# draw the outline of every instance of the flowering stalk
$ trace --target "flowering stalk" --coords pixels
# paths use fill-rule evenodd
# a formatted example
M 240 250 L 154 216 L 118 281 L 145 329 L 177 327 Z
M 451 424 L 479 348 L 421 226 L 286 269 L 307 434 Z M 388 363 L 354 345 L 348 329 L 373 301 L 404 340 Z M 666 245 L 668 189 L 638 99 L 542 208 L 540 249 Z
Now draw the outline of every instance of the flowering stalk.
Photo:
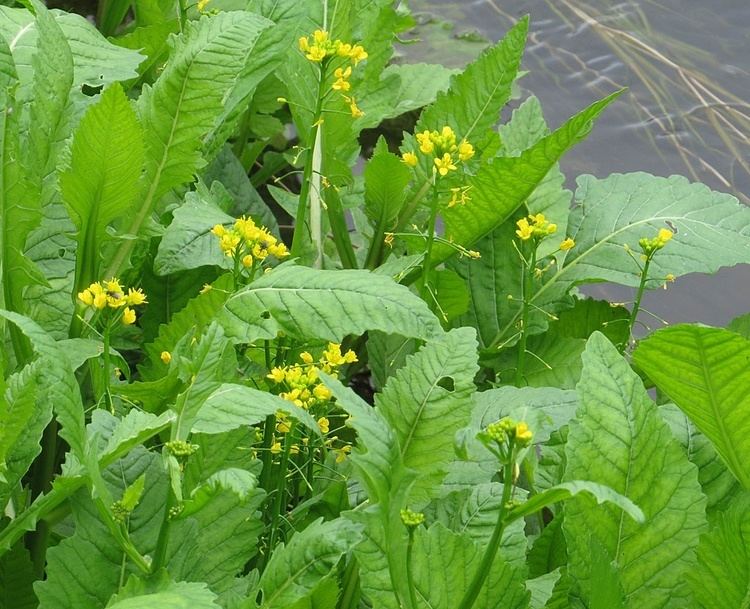
M 424 514 L 419 512 L 414 512 L 407 508 L 400 511 L 401 520 L 406 527 L 408 532 L 408 538 L 406 554 L 406 575 L 411 609 L 417 609 L 416 589 L 414 584 L 412 558 L 414 539 L 414 532 L 425 520 Z
M 436 222 L 438 210 L 438 190 L 436 179 L 433 183 L 433 192 L 430 204 L 430 215 L 428 225 L 428 230 L 423 270 L 421 292 L 421 296 L 423 300 L 427 301 L 432 309 L 435 303 L 433 299 L 429 299 L 432 264 L 432 252 L 435 238 Z
M 534 274 L 536 267 L 536 243 L 532 243 L 532 248 L 530 260 L 528 266 L 526 260 L 522 258 L 522 273 L 523 277 L 522 296 L 522 305 L 521 322 L 518 354 L 515 383 L 517 387 L 521 387 L 524 381 L 525 361 L 527 348 L 529 313 L 529 305 L 533 296 L 533 288 Z

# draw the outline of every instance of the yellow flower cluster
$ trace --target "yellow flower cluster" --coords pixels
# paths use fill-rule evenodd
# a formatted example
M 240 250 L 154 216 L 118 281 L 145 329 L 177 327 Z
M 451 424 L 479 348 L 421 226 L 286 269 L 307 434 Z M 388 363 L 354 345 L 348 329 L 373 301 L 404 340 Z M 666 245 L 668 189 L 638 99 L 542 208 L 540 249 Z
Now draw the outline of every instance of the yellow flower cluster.
M 567 236 L 561 243 L 559 247 L 560 250 L 564 251 L 568 251 L 572 249 L 575 245 L 575 241 L 571 238 Z
M 351 61 L 355 67 L 362 61 L 367 58 L 368 54 L 362 45 L 346 43 L 340 40 L 331 40 L 329 33 L 324 30 L 317 30 L 310 36 L 299 38 L 299 47 L 309 61 L 324 63 L 330 58 L 336 57 Z M 350 78 L 352 74 L 352 65 L 343 65 L 335 69 L 334 74 L 335 80 L 331 87 L 335 91 L 339 92 L 348 105 L 353 118 L 364 116 L 364 112 L 358 107 L 356 100 L 353 95 L 346 95 L 351 89 Z
M 556 232 L 557 228 L 556 224 L 548 222 L 542 213 L 530 215 L 527 218 L 523 218 L 517 221 L 518 228 L 515 233 L 520 239 L 525 241 L 534 238 L 543 238 Z
M 487 436 L 499 444 L 503 444 L 511 440 L 515 441 L 518 446 L 528 446 L 531 442 L 533 438 L 533 433 L 525 422 L 518 422 L 506 417 L 487 426 L 486 431 Z
M 330 343 L 317 363 L 309 352 L 303 352 L 300 356 L 302 363 L 281 367 L 274 367 L 267 376 L 271 380 L 278 385 L 283 385 L 285 390 L 278 395 L 283 398 L 306 410 L 310 410 L 321 404 L 327 403 L 331 397 L 331 392 L 319 379 L 319 372 L 322 371 L 337 378 L 337 369 L 343 365 L 353 363 L 358 361 L 355 353 L 350 350 L 342 354 L 340 344 Z
M 671 230 L 663 228 L 658 231 L 658 232 L 656 237 L 650 239 L 648 238 L 642 238 L 639 240 L 639 244 L 645 256 L 648 257 L 654 254 L 658 250 L 662 249 L 672 238 L 674 234 Z
M 271 255 L 279 259 L 290 255 L 284 242 L 280 242 L 264 227 L 258 227 L 252 219 L 243 216 L 235 221 L 233 228 L 229 229 L 220 224 L 215 225 L 211 232 L 219 238 L 219 243 L 222 250 L 228 257 L 238 258 L 244 267 L 248 268 L 252 266 L 255 261 L 261 262 Z
M 444 126 L 440 132 L 426 130 L 416 135 L 420 153 L 433 157 L 434 171 L 445 177 L 450 171 L 458 170 L 456 163 L 469 161 L 475 154 L 473 146 L 465 139 L 458 143 L 455 131 L 449 126 Z M 418 156 L 412 151 L 408 151 L 402 154 L 402 161 L 413 168 L 418 162 Z
M 106 308 L 115 309 L 122 309 L 122 323 L 126 325 L 134 324 L 136 317 L 136 313 L 132 307 L 147 304 L 146 294 L 139 288 L 130 288 L 126 290 L 115 277 L 108 280 L 93 283 L 77 295 L 78 300 L 88 307 L 100 311 Z

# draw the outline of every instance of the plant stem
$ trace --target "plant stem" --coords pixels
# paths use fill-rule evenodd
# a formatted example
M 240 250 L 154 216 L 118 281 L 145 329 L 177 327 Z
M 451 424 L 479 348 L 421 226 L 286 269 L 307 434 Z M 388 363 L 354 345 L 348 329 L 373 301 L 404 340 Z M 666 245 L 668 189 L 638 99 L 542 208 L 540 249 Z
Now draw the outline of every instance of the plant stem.
M 409 536 L 407 545 L 406 562 L 406 572 L 407 584 L 408 584 L 411 609 L 417 609 L 416 591 L 413 580 L 412 563 L 413 541 L 415 527 L 409 527 Z
M 266 559 L 270 558 L 271 553 L 273 549 L 278 529 L 278 525 L 282 509 L 284 509 L 284 499 L 286 495 L 286 476 L 291 448 L 294 441 L 296 429 L 296 421 L 292 421 L 288 432 L 285 437 L 284 445 L 279 469 L 275 500 L 272 515 Z
M 422 284 L 420 292 L 421 298 L 427 302 L 432 310 L 435 304 L 432 299 L 428 300 L 432 266 L 432 252 L 435 236 L 436 223 L 438 208 L 438 190 L 436 181 L 433 185 L 433 193 L 430 205 L 430 215 L 428 225 L 428 231 L 424 262 L 423 267 Z
M 507 505 L 510 501 L 513 485 L 512 479 L 513 473 L 513 460 L 509 459 L 504 468 L 502 501 L 498 514 L 498 518 L 492 536 L 483 556 L 482 561 L 460 603 L 458 609 L 472 609 L 484 583 L 488 576 L 499 547 L 505 527 L 505 518 L 507 511 Z M 511 446 L 510 455 L 514 454 Z
M 102 498 L 96 498 L 95 503 L 100 516 L 109 530 L 124 552 L 143 573 L 149 574 L 151 571 L 151 567 L 149 563 L 138 551 L 132 543 L 126 532 L 124 532 L 119 524 L 115 522 L 101 499 Z
M 36 499 L 39 495 L 49 492 L 57 463 L 57 444 L 58 424 L 54 417 L 44 430 L 42 442 L 42 452 L 35 465 L 32 481 L 32 499 Z M 46 551 L 48 546 L 50 530 L 49 523 L 42 520 L 38 524 L 35 532 L 32 537 L 30 547 L 31 558 L 34 566 L 34 571 L 39 579 L 43 576 L 46 560 Z
M 110 333 L 111 325 L 109 320 L 108 320 L 104 329 L 103 336 L 103 365 L 104 369 L 103 373 L 104 379 L 104 394 L 105 404 L 113 415 L 114 411 L 110 388 Z
M 338 604 L 337 609 L 356 609 L 359 601 L 358 595 L 359 583 L 359 570 L 355 559 L 352 555 L 347 564 L 343 578 L 342 593 Z
M 530 263 L 527 268 L 525 260 L 522 261 L 523 271 L 522 314 L 520 333 L 518 356 L 516 371 L 515 385 L 519 387 L 523 386 L 524 380 L 525 359 L 527 348 L 528 329 L 529 303 L 532 297 L 534 274 L 536 266 L 536 242 L 532 242 L 532 250 Z
M 157 544 L 154 553 L 154 558 L 152 563 L 151 572 L 156 573 L 164 566 L 168 546 L 171 523 L 170 516 L 170 511 L 174 504 L 174 495 L 171 484 L 167 485 L 167 495 L 165 500 L 164 515 L 157 540 Z
M 307 222 L 308 209 L 313 175 L 313 169 L 316 143 L 318 139 L 318 131 L 320 127 L 320 121 L 323 110 L 323 103 L 325 95 L 325 66 L 321 64 L 320 71 L 317 101 L 308 138 L 309 149 L 304 168 L 294 229 L 291 251 L 292 257 L 297 257 L 302 254 L 304 246 L 304 233 L 310 229 Z M 318 243 L 321 235 L 311 235 L 314 242 Z
M 260 481 L 260 487 L 267 491 L 270 481 L 272 461 L 272 455 L 270 451 L 273 441 L 276 419 L 274 415 L 268 415 L 265 420 L 264 427 L 264 432 L 262 446 L 262 467 Z
M 632 337 L 632 331 L 638 315 L 642 298 L 645 291 L 645 287 L 647 280 L 649 267 L 651 260 L 651 256 L 648 256 L 645 262 L 641 274 L 640 281 L 633 307 L 628 324 L 628 338 Z M 622 345 L 621 352 L 625 349 L 627 342 Z

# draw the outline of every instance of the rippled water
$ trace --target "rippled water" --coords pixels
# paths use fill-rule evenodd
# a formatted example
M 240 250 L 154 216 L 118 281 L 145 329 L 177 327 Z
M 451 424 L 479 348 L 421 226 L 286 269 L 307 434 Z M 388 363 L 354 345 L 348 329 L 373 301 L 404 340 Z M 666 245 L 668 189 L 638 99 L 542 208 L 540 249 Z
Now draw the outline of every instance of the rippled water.
M 524 68 L 531 72 L 521 81 L 525 93 L 531 92 L 541 99 L 548 122 L 554 127 L 599 97 L 625 85 L 629 90 L 601 119 L 590 136 L 564 159 L 563 168 L 572 185 L 577 174 L 588 173 L 603 177 L 611 173 L 643 170 L 659 175 L 682 174 L 750 203 L 750 2 L 743 0 L 652 0 L 613 2 L 602 0 L 481 0 L 461 2 L 454 0 L 413 0 L 410 4 L 420 15 L 422 42 L 406 49 L 410 55 L 459 67 L 475 56 L 490 41 L 498 40 L 517 18 L 529 12 L 532 21 Z M 644 297 L 644 308 L 671 322 L 697 321 L 721 326 L 737 315 L 750 311 L 750 266 L 738 266 L 709 277 L 694 275 L 679 279 L 668 291 L 655 290 Z M 586 290 L 594 296 L 626 301 L 632 299 L 632 290 L 602 284 Z M 660 322 L 643 317 L 654 329 Z

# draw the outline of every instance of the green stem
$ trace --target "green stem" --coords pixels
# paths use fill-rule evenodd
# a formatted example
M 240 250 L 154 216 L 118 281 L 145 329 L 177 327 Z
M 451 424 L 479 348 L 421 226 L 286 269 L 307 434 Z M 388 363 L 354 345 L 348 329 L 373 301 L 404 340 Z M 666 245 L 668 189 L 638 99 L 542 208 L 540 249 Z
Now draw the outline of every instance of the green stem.
M 302 254 L 305 242 L 304 233 L 310 230 L 307 220 L 310 195 L 312 183 L 315 147 L 323 108 L 323 102 L 325 95 L 325 66 L 321 64 L 318 87 L 318 97 L 308 138 L 309 148 L 304 168 L 294 229 L 291 251 L 292 257 L 298 257 Z M 312 236 L 313 240 L 321 238 L 319 236 Z
M 110 385 L 110 340 L 111 320 L 108 320 L 104 329 L 103 337 L 103 341 L 104 393 L 105 404 L 110 411 L 114 414 L 113 402 L 112 401 Z
M 334 188 L 330 188 L 326 198 L 328 207 L 327 211 L 335 245 L 344 269 L 356 269 L 358 266 L 357 261 L 351 241 L 348 228 L 339 195 Z
M 342 592 L 337 609 L 357 609 L 359 598 L 359 570 L 355 559 L 352 555 L 347 564 L 343 579 Z
M 499 547 L 505 527 L 505 518 L 507 511 L 507 505 L 510 501 L 513 485 L 512 479 L 513 473 L 513 460 L 509 459 L 504 468 L 502 501 L 498 514 L 498 518 L 491 538 L 483 556 L 479 567 L 474 576 L 457 609 L 472 609 L 484 583 L 488 576 Z M 511 446 L 510 455 L 514 454 Z
M 423 268 L 422 283 L 420 292 L 422 299 L 427 302 L 431 309 L 435 309 L 433 299 L 428 300 L 431 277 L 432 265 L 432 253 L 435 237 L 436 224 L 438 209 L 438 190 L 436 181 L 433 185 L 433 193 L 430 205 L 430 215 L 428 225 L 428 231 L 424 262 L 423 263 Z
M 52 481 L 57 465 L 57 444 L 58 426 L 57 421 L 53 418 L 44 430 L 42 442 L 42 452 L 35 465 L 32 481 L 32 499 L 35 499 L 41 495 L 50 491 Z M 35 573 L 39 579 L 43 577 L 46 561 L 46 551 L 49 543 L 50 529 L 49 523 L 40 520 L 31 540 L 30 551 Z
M 534 273 L 536 266 L 536 241 L 532 242 L 532 250 L 530 263 L 527 267 L 525 260 L 522 261 L 523 271 L 522 314 L 517 364 L 516 371 L 515 385 L 519 387 L 523 386 L 527 348 L 528 331 L 529 305 L 532 297 L 533 287 Z
M 269 559 L 274 547 L 278 530 L 281 512 L 284 508 L 284 499 L 286 495 L 286 476 L 291 448 L 295 438 L 296 433 L 296 421 L 292 421 L 288 432 L 285 437 L 283 450 L 279 469 L 275 500 L 274 500 L 267 552 L 265 557 L 266 561 Z
M 151 573 L 151 565 L 138 551 L 132 543 L 127 534 L 117 522 L 115 522 L 101 498 L 96 498 L 94 501 L 101 518 L 118 544 L 125 553 L 142 572 L 146 574 Z
M 267 491 L 270 482 L 272 461 L 272 455 L 270 451 L 272 445 L 276 420 L 275 415 L 268 415 L 265 420 L 264 427 L 264 432 L 261 455 L 262 467 L 260 481 L 260 487 Z
M 641 274 L 640 281 L 636 296 L 629 320 L 628 325 L 628 338 L 632 337 L 632 333 L 640 308 L 641 301 L 644 293 L 647 280 L 650 263 L 652 258 L 648 256 L 645 262 Z M 625 350 L 626 344 L 621 345 L 621 352 Z
M 165 501 L 163 520 L 159 532 L 156 548 L 154 552 L 154 558 L 152 563 L 151 572 L 156 573 L 164 566 L 165 562 L 170 533 L 171 525 L 170 513 L 171 509 L 175 504 L 171 484 L 167 484 L 167 495 Z
M 416 589 L 415 588 L 413 578 L 412 564 L 413 542 L 415 527 L 409 527 L 409 536 L 407 545 L 406 564 L 406 572 L 407 584 L 408 584 L 411 609 L 417 609 Z

